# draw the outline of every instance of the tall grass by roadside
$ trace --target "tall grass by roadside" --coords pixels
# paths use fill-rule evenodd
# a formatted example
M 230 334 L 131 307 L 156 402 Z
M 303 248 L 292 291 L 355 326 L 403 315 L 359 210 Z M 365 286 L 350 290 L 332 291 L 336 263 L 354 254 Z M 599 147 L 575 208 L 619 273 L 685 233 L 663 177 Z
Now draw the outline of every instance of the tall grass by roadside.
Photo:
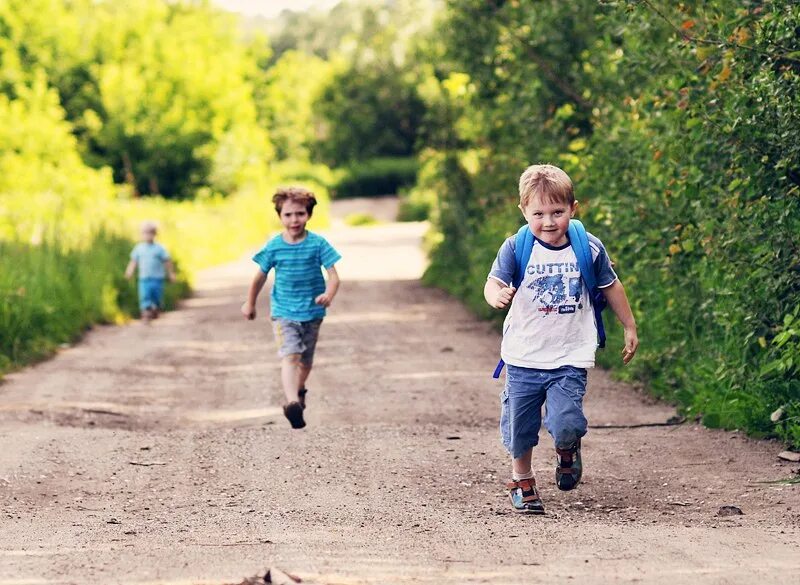
M 35 229 L 12 240 L 0 240 L 0 374 L 47 356 L 61 344 L 72 342 L 95 323 L 123 323 L 138 314 L 136 283 L 125 279 L 123 274 L 142 219 L 155 220 L 159 226 L 158 240 L 167 247 L 177 264 L 179 282 L 166 286 L 166 308 L 174 307 L 178 299 L 188 295 L 196 273 L 205 268 L 242 257 L 267 239 L 280 226 L 270 198 L 275 186 L 285 182 L 276 178 L 261 190 L 243 192 L 227 198 L 208 196 L 189 201 L 171 201 L 155 198 L 86 201 L 78 216 L 80 221 L 59 219 L 46 209 L 41 213 Z M 310 226 L 313 230 L 327 225 L 329 201 L 325 187 L 305 182 L 317 194 L 319 202 Z
M 0 372 L 22 363 L 27 363 L 47 355 L 61 344 L 71 342 L 91 325 L 100 322 L 118 322 L 135 313 L 137 304 L 135 284 L 126 280 L 122 274 L 121 263 L 130 251 L 131 242 L 121 237 L 99 232 L 89 247 L 79 250 L 67 250 L 54 243 L 34 245 L 0 241 Z M 166 302 L 168 306 L 173 306 L 178 296 L 186 291 L 188 287 L 179 283 L 168 287 Z

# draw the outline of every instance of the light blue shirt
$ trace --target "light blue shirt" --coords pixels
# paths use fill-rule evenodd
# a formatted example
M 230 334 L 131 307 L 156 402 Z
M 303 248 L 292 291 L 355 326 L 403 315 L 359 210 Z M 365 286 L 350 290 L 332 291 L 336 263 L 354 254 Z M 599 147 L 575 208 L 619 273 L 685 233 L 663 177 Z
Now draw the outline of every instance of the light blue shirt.
M 324 307 L 315 303 L 315 298 L 325 292 L 326 286 L 322 272 L 322 268 L 328 269 L 341 259 L 341 255 L 323 237 L 308 231 L 306 236 L 302 241 L 292 244 L 285 242 L 281 234 L 274 237 L 252 258 L 265 274 L 275 267 L 275 280 L 271 295 L 271 314 L 274 319 L 278 317 L 296 321 L 309 321 L 325 317 L 326 312 Z
M 166 271 L 164 266 L 164 262 L 170 260 L 170 256 L 164 247 L 157 243 L 139 242 L 133 249 L 131 253 L 131 259 L 137 262 L 139 275 L 139 279 L 150 278 L 164 279 L 166 275 Z

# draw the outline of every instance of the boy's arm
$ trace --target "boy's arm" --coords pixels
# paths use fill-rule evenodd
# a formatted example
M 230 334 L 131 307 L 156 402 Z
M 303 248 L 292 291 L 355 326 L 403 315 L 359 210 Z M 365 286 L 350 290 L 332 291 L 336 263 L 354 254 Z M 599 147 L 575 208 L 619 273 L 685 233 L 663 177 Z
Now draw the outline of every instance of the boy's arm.
M 487 303 L 494 308 L 501 309 L 507 307 L 513 298 L 516 290 L 513 286 L 508 286 L 493 277 L 489 277 L 484 287 L 484 297 Z
M 137 264 L 136 260 L 131 259 L 128 264 L 125 271 L 125 278 L 130 280 L 133 276 L 135 272 L 137 265 Z
M 266 273 L 259 269 L 253 279 L 249 288 L 247 300 L 243 304 L 241 308 L 242 314 L 249 320 L 255 319 L 256 315 L 256 304 L 257 298 L 267 279 L 267 273 Z
M 164 261 L 164 265 L 167 271 L 168 277 L 171 283 L 176 281 L 176 274 L 174 269 L 174 265 L 171 259 L 167 259 Z
M 340 279 L 335 266 L 332 266 L 327 269 L 328 278 L 325 292 L 315 298 L 315 303 L 325 307 L 329 307 L 337 293 L 340 285 Z
M 629 363 L 636 353 L 639 344 L 636 323 L 623 286 L 618 278 L 613 284 L 607 287 L 600 289 L 604 295 L 609 305 L 623 326 L 624 330 L 624 338 L 625 346 L 622 351 L 623 361 L 625 364 Z

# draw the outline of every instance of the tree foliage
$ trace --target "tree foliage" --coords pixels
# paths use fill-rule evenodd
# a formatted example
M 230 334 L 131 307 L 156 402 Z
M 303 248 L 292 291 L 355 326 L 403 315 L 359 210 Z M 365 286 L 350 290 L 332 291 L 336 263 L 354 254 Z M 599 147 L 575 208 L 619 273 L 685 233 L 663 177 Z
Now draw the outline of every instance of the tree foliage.
M 345 166 L 372 158 L 410 156 L 416 153 L 420 135 L 420 126 L 426 106 L 418 91 L 420 80 L 420 63 L 414 58 L 417 38 L 430 28 L 438 3 L 419 0 L 364 0 L 341 2 L 327 13 L 313 12 L 304 13 L 285 11 L 267 30 L 270 35 L 274 64 L 268 63 L 265 102 L 271 105 L 262 110 L 275 140 L 280 142 L 279 157 L 304 155 L 308 143 L 311 158 L 328 164 Z M 308 130 L 297 135 L 298 128 L 291 123 L 293 117 Z M 280 120 L 286 113 L 283 103 L 292 104 L 287 122 Z M 292 126 L 291 136 L 285 131 Z
M 324 88 L 331 83 L 334 65 L 315 56 L 298 51 L 287 51 L 274 64 L 264 70 L 256 91 L 260 122 L 268 131 L 275 148 L 276 159 L 309 160 L 318 138 L 315 104 Z
M 414 154 L 419 127 L 424 113 L 424 103 L 417 93 L 416 86 L 405 79 L 402 70 L 390 64 L 383 66 L 370 65 L 350 67 L 334 75 L 331 81 L 322 92 L 315 105 L 316 114 L 320 119 L 321 129 L 315 150 L 317 156 L 328 164 L 339 165 L 381 156 L 410 156 Z
M 9 0 L 0 7 L 2 28 L 4 72 L 0 85 L 13 94 L 13 84 L 24 83 L 41 72 L 58 93 L 68 121 L 72 123 L 86 162 L 95 167 L 111 167 L 115 181 L 128 183 L 137 193 L 189 198 L 198 187 L 208 186 L 228 192 L 255 173 L 262 172 L 272 155 L 272 147 L 265 132 L 258 126 L 250 81 L 256 65 L 238 36 L 232 18 L 199 3 L 136 0 L 122 2 L 79 0 L 67 3 L 44 0 Z

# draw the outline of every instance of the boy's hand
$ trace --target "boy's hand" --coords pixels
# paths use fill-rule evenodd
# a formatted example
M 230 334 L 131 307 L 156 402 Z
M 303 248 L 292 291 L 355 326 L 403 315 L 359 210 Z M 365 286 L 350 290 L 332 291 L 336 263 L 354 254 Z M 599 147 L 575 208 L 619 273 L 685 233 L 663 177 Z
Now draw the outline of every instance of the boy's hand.
M 514 297 L 516 290 L 514 286 L 501 288 L 497 293 L 497 295 L 493 304 L 494 308 L 502 309 L 508 306 Z
M 315 303 L 322 306 L 326 308 L 330 306 L 333 300 L 333 295 L 326 292 L 319 295 L 315 298 Z
M 170 273 L 168 276 L 168 278 L 171 283 L 175 283 L 177 280 L 176 274 L 174 273 Z
M 624 338 L 625 346 L 622 351 L 623 364 L 628 364 L 633 358 L 638 348 L 639 343 L 636 328 L 624 328 Z
M 254 320 L 256 317 L 256 311 L 255 307 L 248 302 L 244 302 L 241 308 L 242 314 L 249 320 Z

